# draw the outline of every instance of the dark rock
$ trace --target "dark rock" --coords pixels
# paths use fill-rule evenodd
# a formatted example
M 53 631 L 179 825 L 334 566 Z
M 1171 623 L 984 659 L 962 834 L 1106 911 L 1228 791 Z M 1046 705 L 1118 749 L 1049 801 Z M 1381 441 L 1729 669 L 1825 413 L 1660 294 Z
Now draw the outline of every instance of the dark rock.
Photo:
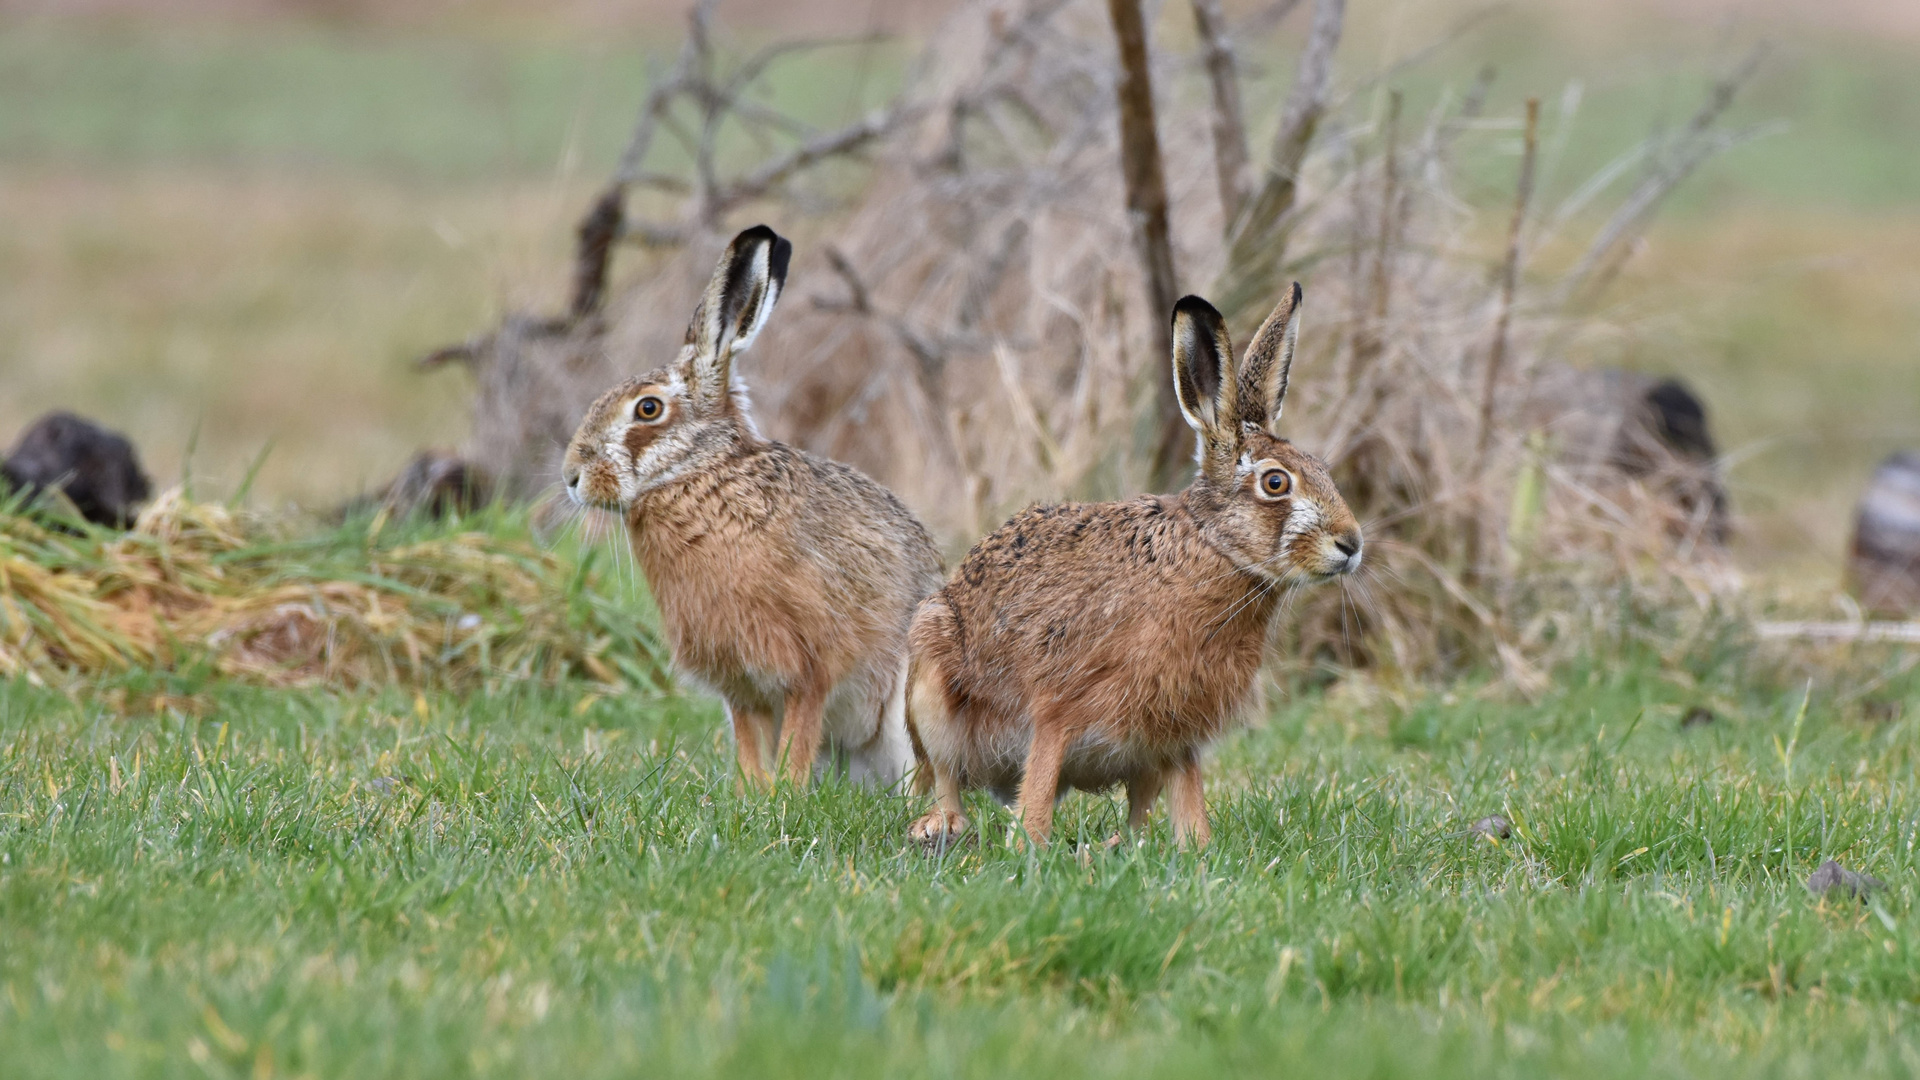
M 392 513 L 398 515 L 422 512 L 436 519 L 456 514 L 470 513 L 490 500 L 493 484 L 485 472 L 453 452 L 444 450 L 426 450 L 416 455 L 389 487 L 384 497 L 384 503 Z
M 132 523 L 139 505 L 151 495 L 151 482 L 141 468 L 132 444 L 124 437 L 68 412 L 49 413 L 28 427 L 0 467 L 0 478 L 8 488 L 35 494 L 58 489 L 88 522 L 124 528 Z
M 1656 436 L 1666 447 L 1674 452 L 1697 461 L 1712 461 L 1718 457 L 1717 448 L 1710 433 L 1703 403 L 1686 384 L 1677 379 L 1670 378 L 1659 382 L 1643 393 L 1651 428 Z
M 1864 608 L 1875 613 L 1898 616 L 1920 612 L 1920 453 L 1905 451 L 1892 455 L 1877 467 L 1859 503 L 1847 570 L 1850 585 Z
M 1494 814 L 1475 821 L 1468 830 L 1471 834 L 1502 840 L 1510 838 L 1512 834 L 1510 821 L 1502 815 Z
M 1869 722 L 1878 723 L 1888 723 L 1900 719 L 1903 709 L 1903 704 L 1900 700 L 1880 699 L 1867 699 L 1861 703 L 1862 717 Z
M 1691 707 L 1685 712 L 1680 721 L 1680 728 L 1685 729 L 1713 724 L 1719 719 L 1712 710 L 1704 706 L 1696 705 Z
M 369 790 L 384 795 L 391 795 L 410 785 L 410 779 L 404 775 L 378 777 L 371 780 L 366 785 Z
M 1594 482 L 1610 474 L 1635 478 L 1663 493 L 1679 513 L 1670 527 L 1677 535 L 1696 537 L 1717 545 L 1725 542 L 1730 532 L 1730 509 L 1705 406 L 1699 396 L 1683 381 L 1615 369 L 1590 370 L 1551 365 L 1541 369 L 1529 407 L 1529 423 L 1542 427 L 1551 435 L 1561 461 Z
M 1865 900 L 1872 893 L 1885 888 L 1884 883 L 1869 875 L 1847 869 L 1834 860 L 1828 860 L 1812 873 L 1805 884 L 1808 891 L 1821 897 Z
M 379 510 L 397 518 L 423 513 L 435 519 L 470 513 L 492 500 L 495 485 L 486 471 L 449 450 L 429 449 L 416 454 L 391 483 L 373 495 L 356 499 L 341 509 L 343 517 Z
M 1708 427 L 1704 404 L 1692 389 L 1678 379 L 1668 378 L 1640 390 L 1636 416 L 1622 426 L 1614 452 L 1615 463 L 1631 477 L 1658 477 L 1687 518 L 1705 523 L 1704 536 L 1715 543 L 1725 543 L 1729 532 L 1728 500 L 1717 469 L 1717 449 Z

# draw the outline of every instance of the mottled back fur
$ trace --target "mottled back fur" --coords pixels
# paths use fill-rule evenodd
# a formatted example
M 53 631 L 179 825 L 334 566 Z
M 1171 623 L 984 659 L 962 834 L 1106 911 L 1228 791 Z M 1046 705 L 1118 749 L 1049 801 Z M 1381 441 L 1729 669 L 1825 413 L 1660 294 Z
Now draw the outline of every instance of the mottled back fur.
M 566 453 L 565 478 L 575 501 L 622 512 L 636 556 L 659 606 L 678 667 L 721 694 L 727 704 L 744 777 L 759 781 L 775 758 L 798 780 L 808 777 L 821 737 L 856 776 L 892 786 L 912 762 L 903 719 L 905 639 L 912 611 L 940 581 L 940 559 L 922 525 L 891 493 L 849 467 L 761 437 L 751 421 L 745 387 L 732 372 L 732 360 L 757 337 L 783 285 L 790 247 L 767 228 L 742 232 L 722 259 L 675 362 L 610 389 L 590 408 Z
M 1018 792 L 1029 833 L 1044 840 L 1055 796 L 1066 788 L 1100 789 L 1125 782 L 1138 825 L 1164 784 L 1173 784 L 1175 831 L 1204 840 L 1197 751 L 1233 721 L 1249 695 L 1279 598 L 1290 585 L 1328 580 L 1359 566 L 1360 531 L 1321 462 L 1270 431 L 1284 401 L 1301 293 L 1295 285 L 1236 366 L 1223 321 L 1206 302 L 1189 296 L 1175 308 L 1174 381 L 1183 410 L 1196 432 L 1199 476 L 1180 494 L 1027 509 L 975 546 L 945 585 L 920 608 L 912 630 L 915 682 L 910 711 L 941 794 L 941 807 L 914 826 L 920 839 L 942 840 L 963 826 L 957 792 L 983 786 L 1010 800 Z

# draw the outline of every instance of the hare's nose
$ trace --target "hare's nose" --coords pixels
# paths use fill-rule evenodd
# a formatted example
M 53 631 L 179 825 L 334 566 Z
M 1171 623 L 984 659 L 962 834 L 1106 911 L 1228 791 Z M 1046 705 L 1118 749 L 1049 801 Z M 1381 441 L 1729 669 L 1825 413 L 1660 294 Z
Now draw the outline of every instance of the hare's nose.
M 1352 531 L 1338 537 L 1334 541 L 1334 545 L 1344 556 L 1351 559 L 1361 551 L 1362 545 L 1362 539 L 1358 531 Z

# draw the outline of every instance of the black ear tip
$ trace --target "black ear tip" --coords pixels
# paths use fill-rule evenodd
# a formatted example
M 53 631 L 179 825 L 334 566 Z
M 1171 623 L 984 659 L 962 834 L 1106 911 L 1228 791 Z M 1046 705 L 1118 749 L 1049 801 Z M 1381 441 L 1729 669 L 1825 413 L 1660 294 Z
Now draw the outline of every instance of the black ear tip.
M 1292 284 L 1290 292 L 1290 302 L 1295 308 L 1300 304 L 1303 298 L 1303 289 L 1299 282 L 1295 280 Z
M 783 282 L 787 274 L 792 254 L 792 244 L 784 238 L 774 235 L 770 255 L 770 273 L 775 282 Z M 765 230 L 771 235 L 771 230 Z
M 735 237 L 734 244 L 743 247 L 753 243 L 781 243 L 781 239 L 772 228 L 764 224 L 760 224 L 744 230 Z
M 1219 312 L 1206 300 L 1196 295 L 1186 295 L 1174 304 L 1173 316 L 1176 320 L 1183 315 L 1192 318 L 1218 320 L 1222 318 Z

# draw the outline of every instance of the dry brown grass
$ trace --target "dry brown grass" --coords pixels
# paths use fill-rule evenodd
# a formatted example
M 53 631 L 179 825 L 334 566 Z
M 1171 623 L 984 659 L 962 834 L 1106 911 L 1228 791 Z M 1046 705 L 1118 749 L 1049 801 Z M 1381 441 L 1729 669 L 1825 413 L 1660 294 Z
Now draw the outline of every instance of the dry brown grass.
M 664 655 L 640 622 L 596 595 L 589 572 L 497 530 L 411 537 L 383 535 L 383 519 L 315 537 L 294 538 L 285 522 L 270 523 L 212 503 L 193 502 L 177 487 L 158 496 L 126 535 L 68 532 L 31 517 L 0 511 L 0 674 L 56 683 L 136 668 L 153 671 L 205 668 L 227 677 L 273 685 L 356 686 L 397 682 L 423 686 L 465 687 L 575 676 L 612 684 L 664 684 Z

